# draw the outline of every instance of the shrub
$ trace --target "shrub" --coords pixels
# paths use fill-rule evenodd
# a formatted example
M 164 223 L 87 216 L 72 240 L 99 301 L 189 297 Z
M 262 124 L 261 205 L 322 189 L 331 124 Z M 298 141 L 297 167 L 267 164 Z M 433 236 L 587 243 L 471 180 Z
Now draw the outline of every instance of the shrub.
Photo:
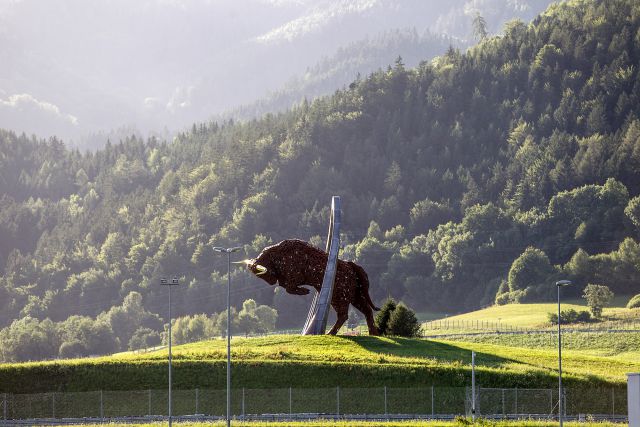
M 400 302 L 391 314 L 388 325 L 387 334 L 389 335 L 407 337 L 414 337 L 419 335 L 420 329 L 420 325 L 416 317 L 414 312 L 401 303 Z
M 638 294 L 636 295 L 630 299 L 626 307 L 630 309 L 633 308 L 640 308 L 640 294 Z
M 580 311 L 579 312 L 573 309 L 569 309 L 565 310 L 562 310 L 560 314 L 562 324 L 583 323 L 588 322 L 592 320 L 591 315 L 588 311 L 584 310 Z M 552 324 L 558 324 L 558 318 L 557 313 L 547 313 L 548 321 Z
M 388 298 L 381 309 L 376 315 L 375 320 L 375 324 L 379 331 L 383 335 L 387 334 L 388 325 L 391 314 L 396 308 L 397 305 L 394 299 Z
M 495 304 L 498 305 L 505 305 L 510 303 L 509 295 L 508 291 L 507 293 L 498 294 L 495 299 Z

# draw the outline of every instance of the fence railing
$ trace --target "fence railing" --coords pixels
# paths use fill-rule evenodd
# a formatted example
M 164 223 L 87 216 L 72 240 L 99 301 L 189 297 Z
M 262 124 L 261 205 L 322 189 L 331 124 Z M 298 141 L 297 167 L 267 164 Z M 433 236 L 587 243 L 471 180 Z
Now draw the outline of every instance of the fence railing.
M 300 414 L 314 414 L 334 417 L 338 416 L 372 414 L 379 416 L 401 415 L 406 416 L 442 418 L 471 414 L 472 393 L 470 387 L 378 388 L 337 388 L 318 389 L 281 388 L 275 389 L 232 389 L 232 415 L 239 418 L 268 414 L 283 414 L 294 418 Z M 58 392 L 31 394 L 0 394 L 0 408 L 4 420 L 80 418 L 98 418 L 107 419 L 127 417 L 167 416 L 168 390 L 124 391 Z M 526 417 L 552 417 L 557 414 L 558 393 L 557 389 L 512 389 L 476 388 L 476 415 L 503 418 Z M 583 414 L 591 414 L 600 418 L 619 419 L 627 414 L 627 390 L 615 389 L 571 389 L 566 390 L 564 409 L 567 416 L 577 417 Z M 188 390 L 173 390 L 173 414 L 177 416 L 195 415 L 210 416 L 223 416 L 226 412 L 226 390 L 192 389 Z
M 503 332 L 507 333 L 546 332 L 553 331 L 557 326 L 551 325 L 545 328 L 533 328 L 516 326 L 501 322 L 478 320 L 466 320 L 445 319 L 441 320 L 429 321 L 424 323 L 422 329 L 424 334 L 429 335 L 435 331 L 447 331 L 452 330 L 474 332 L 472 331 L 485 332 Z M 588 332 L 623 331 L 640 331 L 640 319 L 631 319 L 623 321 L 609 321 L 594 323 L 572 324 L 562 325 L 563 331 Z

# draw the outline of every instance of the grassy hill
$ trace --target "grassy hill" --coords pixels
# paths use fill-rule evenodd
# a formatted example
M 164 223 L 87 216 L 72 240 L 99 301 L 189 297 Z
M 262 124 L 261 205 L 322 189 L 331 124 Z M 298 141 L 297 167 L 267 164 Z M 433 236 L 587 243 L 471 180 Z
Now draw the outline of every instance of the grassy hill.
M 382 387 L 467 386 L 470 382 L 470 354 L 473 349 L 477 354 L 477 381 L 485 387 L 553 387 L 556 383 L 556 354 L 554 350 L 537 350 L 482 343 L 466 343 L 438 340 L 369 337 L 327 336 L 312 337 L 290 336 L 273 336 L 258 338 L 234 338 L 232 344 L 233 372 L 233 387 L 266 388 L 296 387 L 300 388 L 343 387 Z M 139 354 L 129 353 L 107 357 L 0 365 L 0 392 L 37 392 L 41 391 L 130 390 L 165 387 L 167 378 L 166 349 Z M 225 388 L 225 340 L 214 340 L 174 347 L 174 385 L 177 389 L 202 388 Z M 563 356 L 567 387 L 624 387 L 625 372 L 640 371 L 640 363 L 637 359 L 613 358 L 583 354 L 578 351 L 569 351 Z
M 487 308 L 453 316 L 446 317 L 447 321 L 454 322 L 458 321 L 465 322 L 485 322 L 521 328 L 537 328 L 549 326 L 547 314 L 557 312 L 557 302 L 550 303 L 537 303 L 517 304 L 495 305 Z M 626 309 L 625 306 L 630 297 L 626 296 L 617 296 L 612 302 L 611 306 L 603 309 L 603 319 L 609 321 L 628 321 L 634 319 L 640 322 L 640 309 Z M 577 311 L 587 310 L 586 302 L 582 299 L 561 301 L 561 310 L 573 309 Z M 434 319 L 435 321 L 446 319 Z

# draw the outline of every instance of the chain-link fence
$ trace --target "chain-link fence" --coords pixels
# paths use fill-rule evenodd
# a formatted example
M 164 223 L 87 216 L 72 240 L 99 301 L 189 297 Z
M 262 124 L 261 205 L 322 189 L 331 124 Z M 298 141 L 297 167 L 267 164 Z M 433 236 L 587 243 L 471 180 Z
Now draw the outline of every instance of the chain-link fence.
M 338 388 L 319 389 L 282 388 L 278 389 L 232 389 L 232 414 L 238 418 L 267 414 L 279 414 L 292 417 L 306 413 L 310 418 L 326 416 L 339 416 L 373 414 L 377 416 L 410 415 L 419 418 L 446 418 L 457 415 L 471 415 L 472 393 L 470 387 L 380 388 Z M 101 391 L 65 393 L 59 392 L 32 394 L 0 394 L 0 408 L 4 420 L 83 418 L 111 419 L 125 417 L 164 416 L 168 414 L 168 390 L 139 390 L 135 391 Z M 557 415 L 558 389 L 510 389 L 476 388 L 476 415 L 495 418 L 550 417 Z M 564 405 L 566 415 L 573 418 L 588 413 L 601 418 L 618 419 L 627 415 L 627 390 L 617 389 L 569 389 L 565 390 Z M 226 411 L 226 390 L 193 389 L 189 390 L 173 390 L 173 415 L 225 416 Z

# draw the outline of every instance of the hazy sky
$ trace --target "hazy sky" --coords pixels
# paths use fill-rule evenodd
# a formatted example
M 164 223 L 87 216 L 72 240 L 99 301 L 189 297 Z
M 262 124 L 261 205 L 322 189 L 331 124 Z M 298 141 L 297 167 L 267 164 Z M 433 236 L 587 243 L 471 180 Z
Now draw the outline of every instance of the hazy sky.
M 134 127 L 142 131 L 182 128 L 263 96 L 343 45 L 390 29 L 413 27 L 467 38 L 471 13 L 482 10 L 491 26 L 515 15 L 530 18 L 547 4 L 549 0 L 359 0 L 114 0 L 0 0 L 0 127 L 46 136 L 53 135 L 76 139 L 90 132 L 105 131 L 123 126 Z

